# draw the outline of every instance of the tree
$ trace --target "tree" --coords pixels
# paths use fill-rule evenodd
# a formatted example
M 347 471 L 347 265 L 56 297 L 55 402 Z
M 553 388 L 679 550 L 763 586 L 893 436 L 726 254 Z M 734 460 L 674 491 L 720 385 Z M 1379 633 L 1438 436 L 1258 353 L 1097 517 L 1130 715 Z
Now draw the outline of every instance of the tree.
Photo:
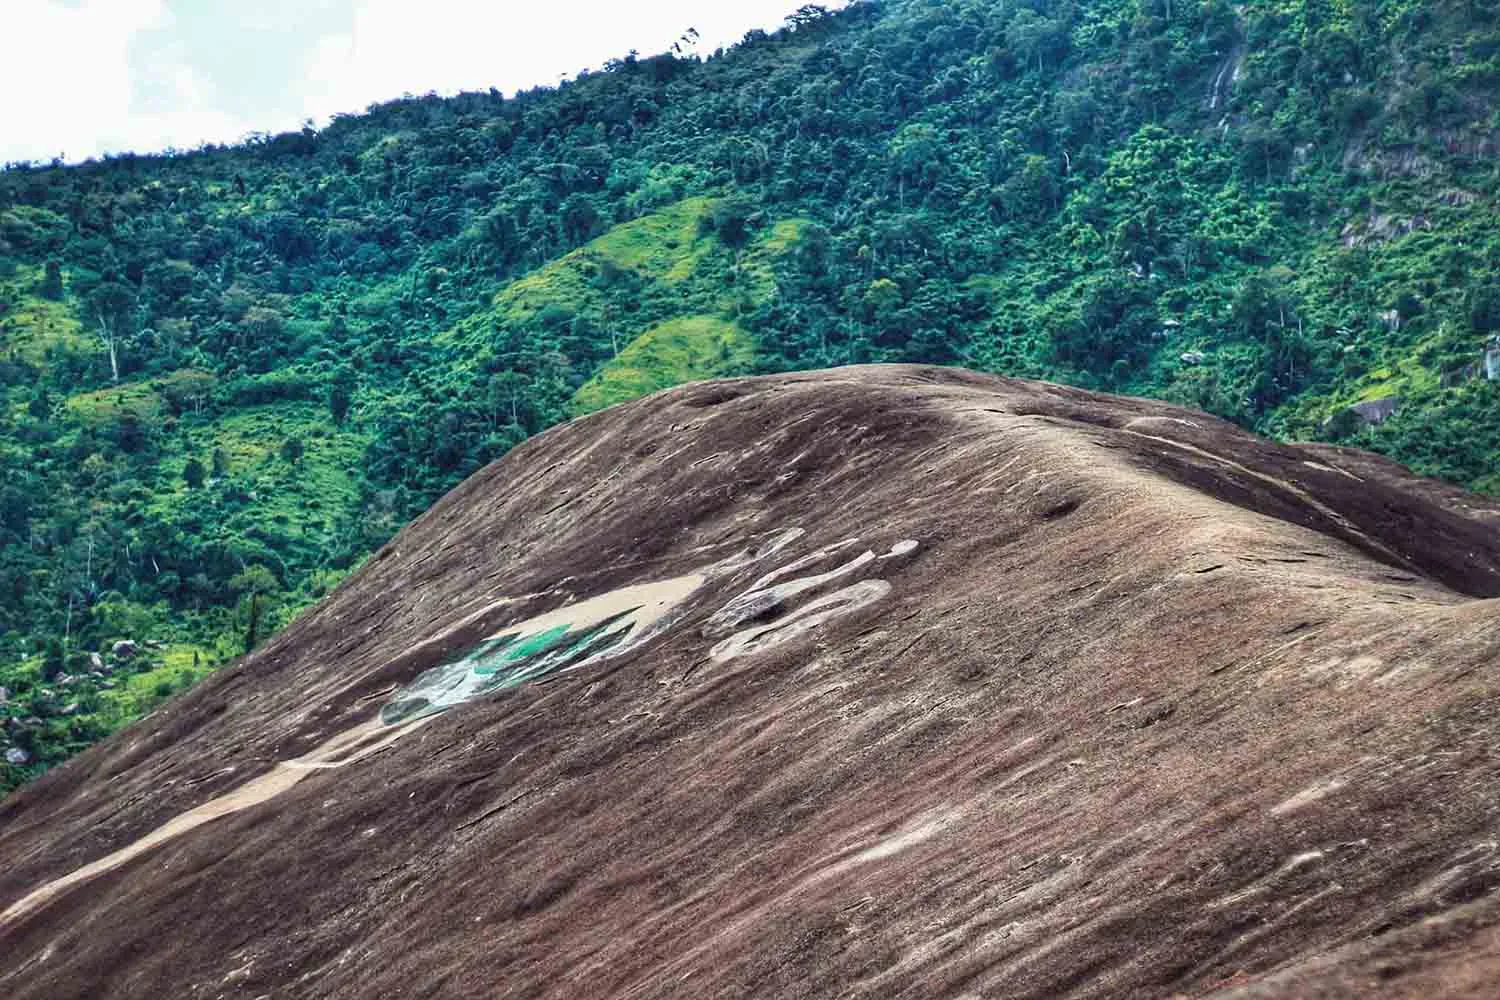
M 1067 34 L 1062 25 L 1023 6 L 1013 17 L 1006 33 L 1010 43 L 1030 60 L 1034 59 L 1038 73 L 1043 71 L 1046 58 L 1059 58 L 1067 46 Z
M 721 241 L 732 248 L 740 248 L 748 241 L 750 233 L 749 224 L 755 212 L 755 206 L 742 196 L 735 195 L 721 200 L 714 207 L 707 220 L 708 226 Z
M 1279 265 L 1251 275 L 1242 282 L 1233 302 L 1231 316 L 1244 337 L 1261 345 L 1261 364 L 1251 391 L 1257 412 L 1263 412 L 1292 395 L 1307 379 L 1312 350 L 1305 335 L 1293 281 L 1295 276 L 1286 266 Z
M 41 295 L 48 299 L 56 301 L 63 298 L 64 291 L 61 261 L 55 258 L 51 258 L 46 262 L 44 276 L 39 290 Z
M 1149 357 L 1154 313 L 1152 298 L 1141 282 L 1111 276 L 1095 282 L 1086 290 L 1076 322 L 1063 324 L 1053 335 L 1053 349 L 1057 359 L 1073 366 L 1105 384 L 1116 384 Z
M 818 24 L 826 18 L 829 12 L 826 6 L 818 4 L 804 4 L 786 18 L 785 24 L 794 30 L 802 30 Z
M 328 402 L 330 413 L 336 425 L 342 426 L 347 417 L 352 404 L 352 395 L 349 385 L 343 381 L 336 381 L 329 391 Z
M 205 480 L 205 469 L 202 463 L 195 457 L 189 459 L 184 467 L 183 478 L 189 488 L 195 490 L 201 488 Z
M 262 563 L 249 563 L 242 571 L 231 578 L 229 585 L 232 591 L 243 596 L 254 593 L 265 595 L 273 594 L 279 591 L 280 584 L 275 574 Z
M 131 410 L 121 410 L 107 429 L 109 437 L 122 452 L 133 455 L 142 451 L 150 440 L 150 430 L 143 422 L 141 416 Z
M 216 479 L 224 479 L 229 473 L 229 459 L 227 453 L 221 448 L 214 448 L 211 459 L 212 476 Z
M 113 381 L 118 384 L 120 377 L 119 348 L 131 321 L 131 314 L 136 304 L 136 295 L 130 288 L 116 281 L 104 281 L 90 293 L 88 300 L 89 309 L 97 324 L 99 338 L 108 356 Z
M 1467 303 L 1470 323 L 1474 331 L 1481 334 L 1490 334 L 1500 331 L 1500 283 L 1492 283 L 1477 286 L 1471 289 L 1467 296 Z
M 522 421 L 522 400 L 526 397 L 529 387 L 529 380 L 519 372 L 508 370 L 492 375 L 486 387 L 486 395 L 492 428 L 498 428 L 501 416 L 506 414 L 510 426 L 520 426 Z
M 893 322 L 896 313 L 905 302 L 900 286 L 888 278 L 880 278 L 870 284 L 866 290 L 862 301 L 867 318 L 884 328 Z
M 298 464 L 305 454 L 305 446 L 299 437 L 289 437 L 284 441 L 280 451 L 281 457 L 293 465 Z
M 1021 169 L 1012 174 L 1002 189 L 1001 195 L 1007 216 L 1013 219 L 1042 219 L 1056 209 L 1059 196 L 1059 184 L 1054 163 L 1046 157 L 1035 154 L 1028 154 L 1023 161 Z
M 246 623 L 244 649 L 247 653 L 253 650 L 259 637 L 259 629 L 263 616 L 265 602 L 280 589 L 279 581 L 269 569 L 259 563 L 252 563 L 230 580 L 230 589 L 240 596 Z
M 600 216 L 592 200 L 579 192 L 571 196 L 563 205 L 561 215 L 565 237 L 571 242 L 580 243 L 592 238 L 598 231 L 600 224 Z
M 47 681 L 51 681 L 64 672 L 66 651 L 63 642 L 53 636 L 45 642 L 43 650 L 42 677 Z

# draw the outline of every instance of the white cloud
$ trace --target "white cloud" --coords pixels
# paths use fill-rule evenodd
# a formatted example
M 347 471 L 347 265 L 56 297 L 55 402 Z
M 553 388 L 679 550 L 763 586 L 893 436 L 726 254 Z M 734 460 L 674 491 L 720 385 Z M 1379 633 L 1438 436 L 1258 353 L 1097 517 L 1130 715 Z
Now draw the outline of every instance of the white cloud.
M 0 92 L 8 96 L 0 111 L 0 161 L 47 160 L 60 155 L 71 161 L 123 150 L 158 150 L 169 147 L 189 148 L 205 141 L 232 141 L 246 131 L 244 124 L 212 106 L 214 95 L 198 73 L 184 62 L 165 60 L 143 65 L 132 57 L 143 35 L 170 29 L 172 20 L 163 0 L 88 0 L 74 7 L 52 0 L 12 0 L 4 18 L 9 37 L 20 41 L 7 47 L 6 57 L 0 60 Z M 149 110 L 140 106 L 139 95 L 148 81 L 164 94 Z
M 364 0 L 355 13 L 351 32 L 322 39 L 310 56 L 306 115 L 320 121 L 337 112 L 357 112 L 374 102 L 433 91 L 441 94 L 496 88 L 506 92 L 555 83 L 584 69 L 596 69 L 634 49 L 650 54 L 666 50 L 684 32 L 695 27 L 701 36 L 700 53 L 739 41 L 751 27 L 774 27 L 801 4 L 792 0 L 743 0 L 705 5 L 699 0 L 658 0 L 648 3 L 623 3 L 618 0 L 580 0 L 536 4 L 497 3 L 480 0 L 424 0 L 417 8 L 407 0 Z
M 325 121 L 336 112 L 357 113 L 372 103 L 432 91 L 445 94 L 494 87 L 506 92 L 555 82 L 636 49 L 646 54 L 663 51 L 691 26 L 701 34 L 700 53 L 734 43 L 751 27 L 775 27 L 800 0 L 563 0 L 522 4 L 512 0 L 253 0 L 248 4 L 196 6 L 205 0 L 1 0 L 7 47 L 0 66 L 0 161 L 47 160 L 61 154 L 71 161 L 123 150 L 149 151 L 236 140 L 249 132 L 294 129 L 303 118 Z
M 12 41 L 0 62 L 0 92 L 7 96 L 0 108 L 0 160 L 43 159 L 64 153 L 72 159 L 97 152 L 101 132 L 126 119 L 132 82 L 128 54 L 131 39 L 159 22 L 166 14 L 161 0 L 89 0 L 80 6 L 68 7 L 50 0 L 11 0 L 4 17 L 7 34 Z

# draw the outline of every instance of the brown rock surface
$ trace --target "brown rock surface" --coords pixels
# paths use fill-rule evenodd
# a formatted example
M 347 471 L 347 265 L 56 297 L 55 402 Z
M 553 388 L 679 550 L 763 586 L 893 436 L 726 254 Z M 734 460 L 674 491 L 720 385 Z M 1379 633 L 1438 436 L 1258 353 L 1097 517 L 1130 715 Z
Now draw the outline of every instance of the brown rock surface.
M 1500 508 L 1361 453 L 1271 444 L 1209 417 L 1160 404 L 933 368 L 877 367 L 686 386 L 545 433 L 456 489 L 273 643 L 0 805 L 0 995 L 7 997 L 608 997 L 1495 996 L 1500 949 Z M 584 665 L 382 730 L 377 714 L 400 686 L 506 628 L 541 647 L 581 607 L 601 626 L 578 645 L 634 637 Z

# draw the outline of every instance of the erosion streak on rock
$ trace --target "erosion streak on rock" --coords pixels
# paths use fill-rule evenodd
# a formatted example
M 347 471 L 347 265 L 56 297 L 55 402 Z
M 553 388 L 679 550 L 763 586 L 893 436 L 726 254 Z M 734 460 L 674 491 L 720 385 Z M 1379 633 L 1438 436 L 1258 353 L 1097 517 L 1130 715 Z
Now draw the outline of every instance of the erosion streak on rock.
M 396 727 L 383 726 L 377 719 L 364 725 L 340 734 L 302 758 L 284 763 L 230 793 L 211 800 L 182 814 L 125 847 L 36 889 L 0 913 L 0 930 L 20 921 L 69 889 L 115 869 L 165 843 L 210 822 L 267 802 L 291 788 L 315 770 L 348 766 L 384 749 L 426 721 L 420 720 Z
M 183 813 L 129 845 L 32 891 L 0 914 L 0 929 L 24 918 L 74 886 L 115 869 L 165 843 L 210 822 L 267 802 L 293 787 L 311 771 L 346 767 L 388 747 L 433 717 L 498 687 L 484 678 L 462 684 L 480 671 L 469 670 L 466 658 L 443 670 L 460 674 L 462 680 L 443 683 L 440 688 L 423 682 L 434 670 L 417 678 L 410 687 L 396 694 L 381 715 L 336 736 L 304 756 L 286 762 L 237 789 Z M 611 632 L 607 648 L 590 647 L 582 658 L 556 664 L 561 668 L 582 668 L 607 656 L 623 654 L 650 638 L 665 617 L 705 581 L 702 575 L 690 575 L 671 580 L 625 588 L 507 627 L 505 631 L 520 641 L 556 630 L 563 636 L 608 622 Z M 420 699 L 421 708 L 391 713 Z M 501 601 L 485 610 L 492 611 L 514 602 Z

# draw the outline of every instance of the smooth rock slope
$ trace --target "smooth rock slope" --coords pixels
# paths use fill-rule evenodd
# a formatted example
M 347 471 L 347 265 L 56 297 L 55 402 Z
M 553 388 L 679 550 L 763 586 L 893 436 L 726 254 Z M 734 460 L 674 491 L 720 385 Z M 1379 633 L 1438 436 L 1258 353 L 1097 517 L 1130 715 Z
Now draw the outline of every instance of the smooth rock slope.
M 932 368 L 872 367 L 688 386 L 588 417 L 538 437 L 454 491 L 273 643 L 0 805 L 0 995 L 8 997 L 612 997 L 1493 996 L 1500 963 L 1500 508 L 1361 453 L 1269 443 L 1212 418 L 1166 405 Z

